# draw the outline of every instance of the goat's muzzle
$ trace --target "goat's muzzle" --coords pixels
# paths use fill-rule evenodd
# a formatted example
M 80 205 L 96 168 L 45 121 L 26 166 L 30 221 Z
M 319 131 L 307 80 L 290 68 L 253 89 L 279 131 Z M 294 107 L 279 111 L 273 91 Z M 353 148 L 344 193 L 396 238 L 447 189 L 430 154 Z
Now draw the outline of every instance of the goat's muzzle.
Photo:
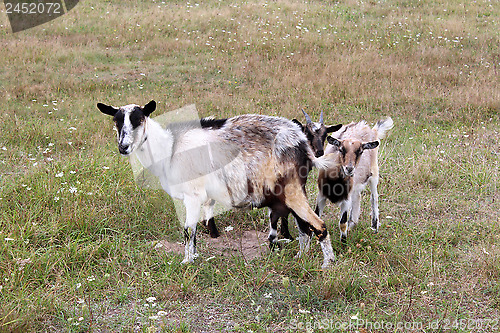
M 119 144 L 118 147 L 118 151 L 119 149 L 120 154 L 125 155 L 129 155 L 130 151 L 129 153 L 129 147 L 131 146 L 127 145 L 123 145 Z
M 352 166 L 344 166 L 344 172 L 346 176 L 351 177 L 354 175 L 354 169 L 356 169 Z

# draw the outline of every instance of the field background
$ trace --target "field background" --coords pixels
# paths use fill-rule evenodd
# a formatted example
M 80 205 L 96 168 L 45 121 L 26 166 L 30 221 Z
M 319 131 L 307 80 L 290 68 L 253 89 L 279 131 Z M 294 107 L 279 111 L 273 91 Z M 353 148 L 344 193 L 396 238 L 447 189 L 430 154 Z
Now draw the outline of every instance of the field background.
M 9 332 L 133 332 L 283 332 L 327 327 L 331 331 L 355 331 L 347 325 L 362 320 L 373 323 L 357 327 L 359 332 L 392 332 L 387 323 L 402 323 L 399 332 L 493 332 L 500 328 L 500 197 L 499 193 L 500 27 L 500 2 L 487 0 L 468 1 L 392 0 L 353 1 L 239 0 L 175 1 L 83 0 L 68 14 L 44 25 L 12 35 L 3 4 L 0 16 L 0 331 Z M 330 204 L 325 215 L 338 260 L 330 271 L 320 271 L 322 252 L 316 243 L 304 259 L 294 260 L 298 242 L 290 243 L 284 250 L 251 261 L 239 256 L 209 258 L 205 252 L 194 265 L 180 265 L 183 256 L 155 249 L 158 240 L 181 241 L 181 229 L 170 200 L 164 192 L 137 188 L 128 161 L 118 154 L 111 120 L 96 109 L 97 101 L 117 105 L 148 103 L 152 98 L 158 102 L 157 115 L 195 102 L 201 116 L 226 117 L 250 112 L 302 119 L 301 107 L 317 119 L 322 109 L 329 125 L 366 119 L 370 123 L 391 115 L 396 125 L 380 148 L 380 209 L 383 226 L 377 235 L 369 232 L 369 194 L 365 193 L 360 224 L 342 246 L 338 240 L 338 208 Z M 266 210 L 229 212 L 217 218 L 223 237 L 236 239 L 245 230 L 267 231 Z M 313 175 L 308 189 L 312 201 L 316 195 Z

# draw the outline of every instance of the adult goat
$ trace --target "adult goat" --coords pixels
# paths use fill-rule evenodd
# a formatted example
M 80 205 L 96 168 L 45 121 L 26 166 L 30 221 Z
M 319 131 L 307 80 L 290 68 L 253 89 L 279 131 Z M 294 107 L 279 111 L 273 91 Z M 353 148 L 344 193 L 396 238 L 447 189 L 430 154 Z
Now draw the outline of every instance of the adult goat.
M 133 104 L 118 108 L 100 103 L 96 104 L 100 111 L 113 117 L 116 124 L 119 151 L 123 156 L 135 152 L 139 161 L 158 177 L 164 190 L 173 197 L 183 200 L 186 210 L 184 233 L 186 241 L 184 263 L 192 262 L 196 256 L 196 227 L 200 217 L 202 207 L 213 200 L 227 207 L 241 208 L 246 207 L 268 207 L 275 211 L 284 207 L 290 210 L 297 220 L 302 239 L 309 239 L 312 232 L 318 237 L 324 255 L 322 267 L 328 267 L 335 259 L 329 235 L 325 224 L 308 205 L 304 189 L 306 177 L 311 164 L 321 169 L 325 169 L 332 166 L 327 157 L 316 158 L 304 134 L 294 123 L 283 118 L 259 115 L 242 115 L 227 119 L 203 119 L 199 121 L 171 125 L 164 128 L 148 116 L 156 109 L 156 102 L 152 101 L 143 107 Z M 299 255 L 303 253 L 308 247 L 306 242 L 299 242 L 300 246 Z

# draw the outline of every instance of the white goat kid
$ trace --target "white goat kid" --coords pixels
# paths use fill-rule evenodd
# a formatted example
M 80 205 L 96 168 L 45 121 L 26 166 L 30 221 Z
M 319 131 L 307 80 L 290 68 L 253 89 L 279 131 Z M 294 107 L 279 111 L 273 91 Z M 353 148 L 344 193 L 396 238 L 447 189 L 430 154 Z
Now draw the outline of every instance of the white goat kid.
M 273 209 L 290 209 L 296 218 L 301 232 L 310 236 L 313 231 L 318 238 L 324 254 L 323 267 L 329 266 L 335 259 L 325 223 L 309 207 L 305 193 L 305 182 L 308 174 L 301 169 L 308 170 L 310 164 L 323 169 L 333 166 L 327 157 L 316 158 L 300 128 L 290 121 L 283 118 L 258 115 L 242 115 L 227 119 L 203 119 L 193 122 L 172 124 L 164 128 L 148 116 L 156 109 L 156 103 L 152 101 L 143 107 L 136 105 L 129 105 L 118 108 L 99 103 L 96 105 L 101 112 L 113 116 L 118 134 L 118 148 L 121 154 L 128 155 L 135 151 L 140 162 L 158 177 L 164 190 L 173 197 L 183 201 L 186 209 L 186 218 L 184 227 L 186 244 L 184 263 L 192 262 L 196 256 L 196 228 L 203 207 L 205 215 L 211 215 L 210 209 L 214 200 L 228 207 L 240 208 L 247 207 L 269 207 Z M 301 242 L 300 254 L 304 252 L 304 246 Z
M 328 144 L 325 150 L 325 154 L 334 154 L 338 165 L 327 170 L 319 170 L 318 184 L 319 192 L 316 203 L 316 213 L 321 216 L 328 198 L 331 202 L 340 204 L 341 214 L 339 225 L 342 242 L 346 241 L 348 229 L 349 231 L 359 222 L 361 193 L 368 183 L 371 191 L 371 229 L 377 232 L 380 225 L 379 218 L 377 185 L 379 180 L 378 151 L 379 142 L 393 126 L 393 120 L 389 118 L 379 121 L 372 129 L 363 121 L 346 125 L 345 128 L 335 133 L 333 137 L 327 137 Z

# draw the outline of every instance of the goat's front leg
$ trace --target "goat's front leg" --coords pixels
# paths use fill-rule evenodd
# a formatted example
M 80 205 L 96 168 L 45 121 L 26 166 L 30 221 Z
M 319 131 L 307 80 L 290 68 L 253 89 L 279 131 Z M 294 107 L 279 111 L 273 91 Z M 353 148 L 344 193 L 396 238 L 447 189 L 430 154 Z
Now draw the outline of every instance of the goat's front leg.
M 327 203 L 327 198 L 321 191 L 321 189 L 320 188 L 316 201 L 315 213 L 321 218 L 322 213 Z
M 192 197 L 186 196 L 184 200 L 186 211 L 186 220 L 184 228 L 185 250 L 185 255 L 184 259 L 181 263 L 189 263 L 194 261 L 194 259 L 198 256 L 196 252 L 196 230 L 197 224 L 200 218 L 201 203 L 196 197 Z
M 372 220 L 371 225 L 371 229 L 376 232 L 378 232 L 378 229 L 380 225 L 379 219 L 378 200 L 378 193 L 377 189 L 378 181 L 378 177 L 372 177 L 369 181 L 370 188 L 371 192 L 371 218 Z
M 345 200 L 340 203 L 341 213 L 341 218 L 339 222 L 340 235 L 341 241 L 342 243 L 346 243 L 347 239 L 348 225 L 348 216 L 351 209 L 351 204 L 350 200 Z
M 359 220 L 360 212 L 361 193 L 361 189 L 357 188 L 356 188 L 352 190 L 351 197 L 351 207 L 349 219 L 348 224 L 348 229 L 349 231 L 353 229 L 357 224 Z

